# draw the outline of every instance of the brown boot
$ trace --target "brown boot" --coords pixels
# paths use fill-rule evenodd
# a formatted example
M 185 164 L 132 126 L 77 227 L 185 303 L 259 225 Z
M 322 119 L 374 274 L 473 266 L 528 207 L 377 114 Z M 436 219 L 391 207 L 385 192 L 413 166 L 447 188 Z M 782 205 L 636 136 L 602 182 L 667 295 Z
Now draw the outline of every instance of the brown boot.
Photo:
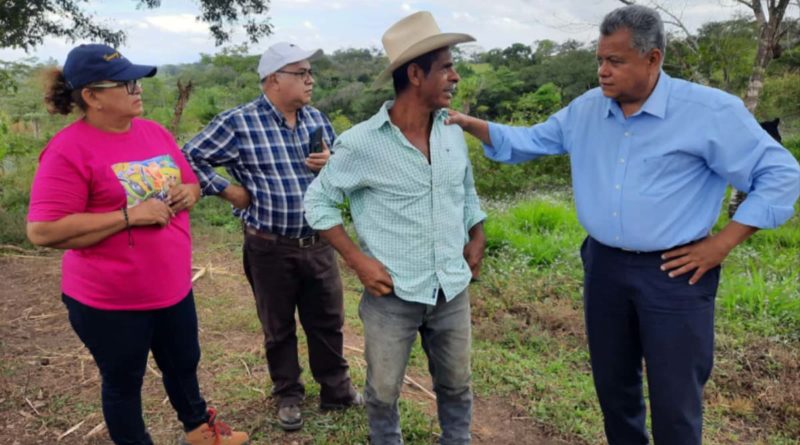
M 217 413 L 215 409 L 209 408 L 208 412 L 209 416 L 209 421 L 187 433 L 182 445 L 247 445 L 249 438 L 247 433 L 234 431 L 226 424 L 216 419 Z

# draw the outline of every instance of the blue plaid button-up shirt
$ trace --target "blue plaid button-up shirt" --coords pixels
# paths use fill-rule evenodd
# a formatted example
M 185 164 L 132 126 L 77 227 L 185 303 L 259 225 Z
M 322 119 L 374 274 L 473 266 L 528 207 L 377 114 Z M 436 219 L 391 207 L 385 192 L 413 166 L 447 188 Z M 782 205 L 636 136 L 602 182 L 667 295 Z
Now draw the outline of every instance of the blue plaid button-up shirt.
M 233 213 L 248 225 L 259 230 L 294 238 L 309 236 L 315 232 L 304 220 L 303 195 L 315 177 L 315 173 L 303 163 L 309 154 L 309 134 L 318 127 L 323 127 L 323 140 L 331 147 L 335 138 L 335 133 L 327 117 L 317 109 L 307 106 L 298 110 L 295 128 L 288 127 L 284 117 L 265 96 L 262 95 L 253 101 L 219 114 L 205 129 L 184 145 L 183 151 L 197 175 L 204 195 L 213 195 L 222 192 L 231 182 L 215 171 L 214 167 L 222 167 L 251 194 L 251 205 L 245 209 L 233 209 Z

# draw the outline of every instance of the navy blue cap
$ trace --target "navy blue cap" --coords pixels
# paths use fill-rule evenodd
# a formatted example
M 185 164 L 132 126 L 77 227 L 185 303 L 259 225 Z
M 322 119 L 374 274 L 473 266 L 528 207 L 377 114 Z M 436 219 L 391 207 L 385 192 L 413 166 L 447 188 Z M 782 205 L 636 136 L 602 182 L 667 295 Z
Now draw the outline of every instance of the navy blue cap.
M 155 76 L 157 70 L 156 66 L 135 65 L 113 48 L 102 44 L 82 44 L 70 51 L 64 65 L 63 71 L 68 87 L 73 90 L 81 88 L 88 84 L 102 80 L 121 81 L 126 81 Z

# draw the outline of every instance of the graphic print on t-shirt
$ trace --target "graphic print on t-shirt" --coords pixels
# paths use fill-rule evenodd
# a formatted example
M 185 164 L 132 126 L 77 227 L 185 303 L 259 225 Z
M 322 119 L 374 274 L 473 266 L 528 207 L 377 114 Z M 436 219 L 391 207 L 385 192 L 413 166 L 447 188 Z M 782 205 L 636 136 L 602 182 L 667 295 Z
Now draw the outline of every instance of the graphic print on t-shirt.
M 167 196 L 170 187 L 181 183 L 181 173 L 173 158 L 169 155 L 163 155 L 140 161 L 131 161 L 113 164 L 112 169 L 126 192 L 127 198 L 127 206 L 132 207 L 150 198 L 164 200 Z

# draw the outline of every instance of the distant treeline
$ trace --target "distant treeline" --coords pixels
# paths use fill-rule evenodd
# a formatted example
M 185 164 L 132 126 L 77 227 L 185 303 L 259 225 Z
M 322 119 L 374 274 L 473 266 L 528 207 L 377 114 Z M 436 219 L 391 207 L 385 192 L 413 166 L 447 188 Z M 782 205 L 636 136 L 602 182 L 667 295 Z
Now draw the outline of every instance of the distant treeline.
M 597 84 L 596 77 L 595 42 L 583 43 L 571 40 L 561 43 L 543 39 L 532 44 L 516 43 L 506 48 L 482 51 L 475 45 L 461 45 L 454 51 L 461 80 L 453 107 L 485 118 L 513 123 L 535 123 Z M 198 63 L 161 66 L 157 78 L 146 79 L 144 97 L 147 116 L 168 125 L 172 121 L 177 95 L 177 80 L 194 85 L 177 132 L 180 139 L 198 130 L 220 111 L 252 99 L 259 93 L 258 77 L 255 71 L 258 61 L 257 48 L 229 47 L 214 55 L 203 55 Z M 751 74 L 757 43 L 756 26 L 751 20 L 737 19 L 704 24 L 693 37 L 670 36 L 664 68 L 670 75 L 697 81 L 741 95 Z M 316 85 L 313 103 L 330 115 L 340 129 L 367 118 L 392 94 L 390 86 L 375 90 L 371 88 L 372 82 L 387 63 L 379 49 L 341 49 L 314 63 Z M 49 64 L 31 60 L 12 63 L 0 62 L 0 127 L 37 138 L 46 138 L 63 125 L 64 120 L 47 116 L 41 101 L 42 91 L 38 73 Z M 800 21 L 786 18 L 782 40 L 776 52 L 778 57 L 770 64 L 757 113 L 760 120 L 781 117 L 784 123 L 784 133 L 791 135 L 800 131 L 795 122 L 800 121 Z
M 597 85 L 595 43 L 542 41 L 530 44 L 516 43 L 506 48 L 484 51 L 475 45 L 461 45 L 453 50 L 461 78 L 452 107 L 487 119 L 525 125 L 539 122 L 581 94 Z M 0 61 L 0 242 L 24 239 L 24 215 L 27 208 L 28 190 L 36 157 L 48 139 L 76 117 L 49 116 L 43 104 L 42 72 L 54 63 L 30 59 L 12 63 Z M 160 66 L 157 77 L 144 80 L 145 116 L 169 127 L 174 121 L 179 81 L 184 87 L 191 82 L 192 90 L 175 131 L 176 138 L 181 142 L 192 136 L 221 111 L 251 100 L 260 94 L 257 66 L 259 57 L 258 48 L 232 47 L 213 55 L 203 55 L 198 63 Z M 706 23 L 691 37 L 673 36 L 669 38 L 664 70 L 671 75 L 700 82 L 742 96 L 753 68 L 758 39 L 754 22 L 743 19 Z M 378 49 L 341 49 L 314 62 L 315 80 L 314 105 L 329 115 L 338 133 L 369 117 L 393 94 L 390 85 L 376 90 L 371 88 L 372 82 L 388 62 Z M 780 43 L 775 49 L 776 58 L 769 64 L 756 113 L 758 120 L 780 118 L 785 145 L 800 157 L 800 20 L 786 18 Z M 563 187 L 569 184 L 569 165 L 565 158 L 556 158 L 514 166 L 496 164 L 483 158 L 477 140 L 469 139 L 478 191 L 485 196 L 512 194 L 535 187 Z

